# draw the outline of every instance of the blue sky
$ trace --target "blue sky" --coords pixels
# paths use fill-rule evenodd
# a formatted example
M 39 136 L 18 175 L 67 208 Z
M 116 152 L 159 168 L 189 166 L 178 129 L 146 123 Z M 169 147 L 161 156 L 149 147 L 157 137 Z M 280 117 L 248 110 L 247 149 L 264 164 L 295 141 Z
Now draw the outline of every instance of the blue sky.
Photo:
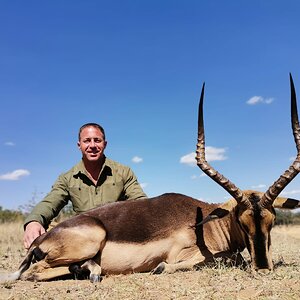
M 59 174 L 68 170 L 81 158 L 76 145 L 78 128 L 85 122 L 97 122 L 105 126 L 108 143 L 106 156 L 132 167 L 149 197 L 168 192 L 178 192 L 210 202 L 223 202 L 229 195 L 195 166 L 189 164 L 191 155 L 195 150 L 197 135 L 197 109 L 202 83 L 206 83 L 204 112 L 208 157 L 212 166 L 242 189 L 266 190 L 289 166 L 296 154 L 290 123 L 290 102 L 289 71 L 293 74 L 296 90 L 300 90 L 300 41 L 299 37 L 300 19 L 300 2 L 296 0 L 211 1 L 92 1 L 0 1 L 0 3 L 0 187 L 0 207 L 14 209 L 27 203 L 33 198 L 38 202 L 48 191 Z M 299 175 L 281 194 L 300 199 L 300 178 Z

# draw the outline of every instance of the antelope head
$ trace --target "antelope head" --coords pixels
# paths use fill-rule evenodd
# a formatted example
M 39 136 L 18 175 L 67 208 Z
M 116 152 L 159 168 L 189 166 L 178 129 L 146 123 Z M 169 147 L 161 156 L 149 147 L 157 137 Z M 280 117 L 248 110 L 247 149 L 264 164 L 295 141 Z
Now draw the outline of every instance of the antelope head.
M 293 180 L 300 170 L 300 132 L 297 109 L 296 96 L 293 80 L 290 73 L 291 103 L 291 119 L 293 134 L 297 149 L 297 154 L 296 158 L 289 168 L 271 185 L 265 193 L 249 191 L 243 191 L 237 187 L 229 180 L 212 168 L 205 159 L 205 141 L 203 115 L 204 83 L 200 98 L 198 118 L 198 140 L 196 154 L 197 165 L 201 168 L 201 170 L 226 190 L 235 200 L 229 201 L 212 212 L 201 223 L 203 224 L 217 218 L 221 218 L 227 215 L 231 212 L 234 212 L 235 218 L 243 233 L 246 245 L 251 257 L 252 268 L 257 271 L 263 271 L 272 270 L 273 266 L 270 248 L 271 245 L 270 232 L 274 223 L 275 217 L 276 198 L 287 185 Z

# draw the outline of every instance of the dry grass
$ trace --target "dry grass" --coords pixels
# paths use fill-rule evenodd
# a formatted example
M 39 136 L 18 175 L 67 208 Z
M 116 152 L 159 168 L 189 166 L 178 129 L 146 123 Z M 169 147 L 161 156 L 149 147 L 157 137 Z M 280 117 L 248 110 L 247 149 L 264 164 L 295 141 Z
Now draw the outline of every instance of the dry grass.
M 153 299 L 158 300 L 163 299 L 296 299 L 300 299 L 300 226 L 293 226 L 289 227 L 275 227 L 272 232 L 273 240 L 273 257 L 276 267 L 274 272 L 266 275 L 253 274 L 249 271 L 245 271 L 238 268 L 225 267 L 222 263 L 218 262 L 212 267 L 205 267 L 198 271 L 183 272 L 167 275 L 158 275 L 140 274 L 113 276 L 106 277 L 100 284 L 92 284 L 87 280 L 63 280 L 48 282 L 24 282 L 20 281 L 0 284 L 0 299 L 86 299 Z M 22 244 L 22 224 L 0 224 L 0 271 L 16 270 L 25 253 Z

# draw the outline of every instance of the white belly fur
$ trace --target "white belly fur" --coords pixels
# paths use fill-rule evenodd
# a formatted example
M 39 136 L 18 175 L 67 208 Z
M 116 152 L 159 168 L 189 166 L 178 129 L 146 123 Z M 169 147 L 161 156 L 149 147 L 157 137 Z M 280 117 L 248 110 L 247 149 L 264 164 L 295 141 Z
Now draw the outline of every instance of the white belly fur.
M 101 262 L 102 274 L 124 274 L 136 272 L 145 272 L 150 271 L 156 267 L 160 262 L 165 261 L 169 263 L 176 263 L 176 258 L 182 249 L 194 245 L 194 240 L 188 237 L 187 231 L 181 232 L 174 233 L 169 237 L 161 240 L 145 243 L 147 244 L 127 243 L 120 243 L 107 241 L 101 256 Z

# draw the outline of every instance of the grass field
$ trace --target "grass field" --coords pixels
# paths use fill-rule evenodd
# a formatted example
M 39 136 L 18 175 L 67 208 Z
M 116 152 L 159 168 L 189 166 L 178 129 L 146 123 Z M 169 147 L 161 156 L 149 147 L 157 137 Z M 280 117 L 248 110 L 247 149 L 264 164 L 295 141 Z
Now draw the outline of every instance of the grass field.
M 151 275 L 147 273 L 142 274 L 124 275 L 105 277 L 101 283 L 93 284 L 86 280 L 60 280 L 48 282 L 27 282 L 21 281 L 0 283 L 0 299 L 53 299 L 57 300 L 64 299 L 151 299 L 159 300 L 170 299 L 296 299 L 300 299 L 300 226 L 274 227 L 272 231 L 273 245 L 273 258 L 275 265 L 275 271 L 266 275 L 253 274 L 250 270 L 242 270 L 238 268 L 228 267 L 217 261 L 212 267 L 205 267 L 197 271 L 182 272 L 166 275 Z M 22 244 L 22 224 L 0 224 L 0 272 L 15 271 L 25 254 Z M 244 257 L 249 258 L 246 251 Z

